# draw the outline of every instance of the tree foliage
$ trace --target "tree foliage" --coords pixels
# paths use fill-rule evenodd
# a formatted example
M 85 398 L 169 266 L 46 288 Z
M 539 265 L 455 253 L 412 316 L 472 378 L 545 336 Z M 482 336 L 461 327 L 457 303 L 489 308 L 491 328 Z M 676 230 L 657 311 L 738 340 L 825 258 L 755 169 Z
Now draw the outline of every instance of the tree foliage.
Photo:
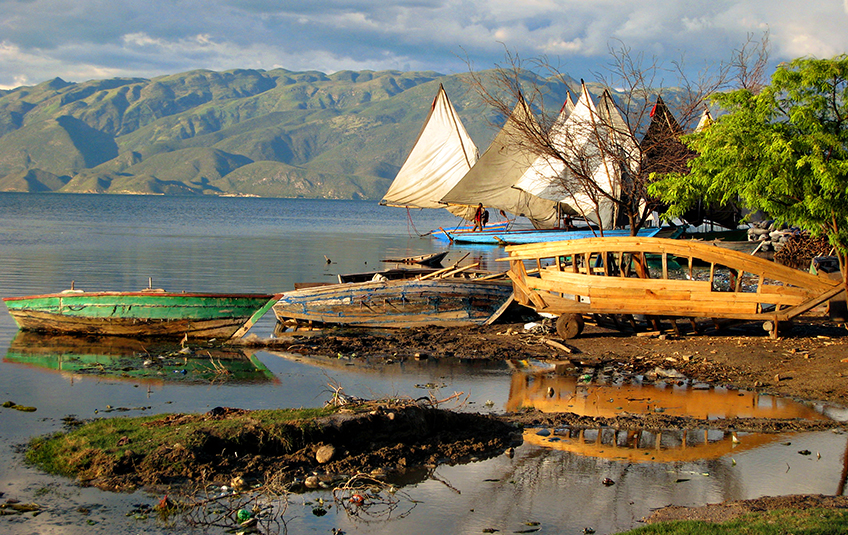
M 844 274 L 848 242 L 848 56 L 842 55 L 829 59 L 800 58 L 778 67 L 767 85 L 758 92 L 749 88 L 715 94 L 711 99 L 726 113 L 706 130 L 684 137 L 688 146 L 700 155 L 690 161 L 689 174 L 671 174 L 652 185 L 651 191 L 671 205 L 667 215 L 675 218 L 700 199 L 715 202 L 726 202 L 738 198 L 751 210 L 760 210 L 779 221 L 800 226 L 814 234 L 827 236 L 835 249 Z

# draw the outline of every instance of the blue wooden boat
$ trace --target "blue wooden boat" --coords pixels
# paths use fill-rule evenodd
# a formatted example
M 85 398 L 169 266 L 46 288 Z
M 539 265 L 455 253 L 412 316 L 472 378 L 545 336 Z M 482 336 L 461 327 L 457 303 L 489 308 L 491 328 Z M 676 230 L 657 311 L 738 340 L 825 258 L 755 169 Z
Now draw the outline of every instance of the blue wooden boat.
M 472 225 L 453 227 L 447 229 L 443 228 L 431 231 L 430 235 L 435 238 L 442 241 L 451 242 L 456 241 L 452 238 L 459 235 L 475 234 L 495 232 L 502 233 L 508 231 L 511 221 L 500 221 L 487 224 L 484 231 L 474 232 Z
M 535 229 L 500 231 L 487 229 L 479 232 L 470 232 L 459 234 L 447 232 L 447 238 L 454 243 L 459 243 L 489 245 L 511 245 L 591 238 L 599 237 L 597 231 L 585 230 L 565 230 L 561 229 L 539 230 Z M 606 237 L 625 237 L 630 236 L 630 230 L 607 230 L 602 234 Z M 638 231 L 638 237 L 654 237 L 661 229 L 659 228 L 649 228 Z

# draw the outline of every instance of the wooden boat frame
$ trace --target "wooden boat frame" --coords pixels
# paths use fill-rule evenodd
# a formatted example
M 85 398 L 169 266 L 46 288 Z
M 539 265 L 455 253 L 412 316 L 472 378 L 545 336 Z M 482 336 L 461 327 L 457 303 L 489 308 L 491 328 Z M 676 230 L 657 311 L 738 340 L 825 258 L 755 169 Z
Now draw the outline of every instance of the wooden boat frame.
M 772 337 L 777 337 L 780 325 L 846 291 L 843 282 L 821 275 L 815 275 L 746 254 L 697 241 L 656 238 L 627 237 L 623 238 L 596 238 L 511 246 L 505 249 L 509 256 L 498 260 L 511 262 L 508 275 L 513 282 L 516 301 L 540 312 L 558 315 L 557 332 L 566 339 L 578 336 L 583 327 L 583 315 L 639 315 L 690 319 L 701 318 L 760 321 Z M 673 259 L 688 259 L 688 272 L 683 280 L 670 278 L 669 262 Z M 694 280 L 693 265 L 697 260 L 709 266 L 709 279 Z M 649 254 L 660 257 L 659 277 L 653 276 L 647 262 Z M 743 280 L 756 281 L 755 289 L 743 286 Z M 726 283 L 720 277 L 727 273 Z

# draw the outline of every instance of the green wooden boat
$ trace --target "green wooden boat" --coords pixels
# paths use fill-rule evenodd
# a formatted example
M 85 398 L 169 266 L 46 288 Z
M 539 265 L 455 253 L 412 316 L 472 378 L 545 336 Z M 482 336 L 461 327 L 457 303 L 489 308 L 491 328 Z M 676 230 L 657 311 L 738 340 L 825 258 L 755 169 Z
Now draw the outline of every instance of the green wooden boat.
M 150 288 L 134 292 L 86 292 L 73 289 L 62 292 L 22 297 L 7 297 L 2 299 L 21 330 L 135 337 L 180 337 L 225 340 L 243 336 L 273 305 L 279 298 L 280 294 L 179 293 Z

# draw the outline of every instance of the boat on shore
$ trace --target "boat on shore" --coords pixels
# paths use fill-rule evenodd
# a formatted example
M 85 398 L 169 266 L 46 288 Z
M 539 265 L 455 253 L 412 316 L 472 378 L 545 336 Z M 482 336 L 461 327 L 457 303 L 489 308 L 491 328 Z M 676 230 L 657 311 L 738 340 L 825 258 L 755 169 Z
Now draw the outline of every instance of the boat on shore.
M 310 323 L 379 328 L 405 328 L 435 325 L 446 326 L 463 326 L 487 324 L 496 320 L 507 308 L 512 301 L 512 285 L 506 280 L 465 279 L 460 277 L 420 278 L 375 281 L 326 285 L 286 292 L 272 308 L 279 323 Z
M 689 318 L 695 327 L 695 318 L 760 321 L 774 339 L 783 324 L 846 291 L 842 282 L 823 275 L 815 275 L 740 252 L 697 241 L 656 238 L 627 237 L 623 238 L 597 238 L 510 246 L 506 248 L 510 268 L 507 274 L 513 282 L 516 301 L 539 312 L 557 316 L 557 332 L 564 338 L 576 337 L 583 329 L 583 315 L 644 316 L 656 318 Z M 647 258 L 652 255 L 659 258 L 658 267 L 650 268 Z M 696 273 L 693 267 L 696 262 L 708 266 Z M 670 269 L 672 259 L 684 268 L 677 270 Z
M 73 289 L 60 292 L 20 297 L 4 297 L 3 301 L 21 330 L 97 335 L 136 337 L 178 337 L 226 340 L 243 336 L 276 302 L 281 294 L 227 293 L 202 293 L 170 292 L 152 288 L 131 292 L 106 291 L 100 292 L 87 292 Z

